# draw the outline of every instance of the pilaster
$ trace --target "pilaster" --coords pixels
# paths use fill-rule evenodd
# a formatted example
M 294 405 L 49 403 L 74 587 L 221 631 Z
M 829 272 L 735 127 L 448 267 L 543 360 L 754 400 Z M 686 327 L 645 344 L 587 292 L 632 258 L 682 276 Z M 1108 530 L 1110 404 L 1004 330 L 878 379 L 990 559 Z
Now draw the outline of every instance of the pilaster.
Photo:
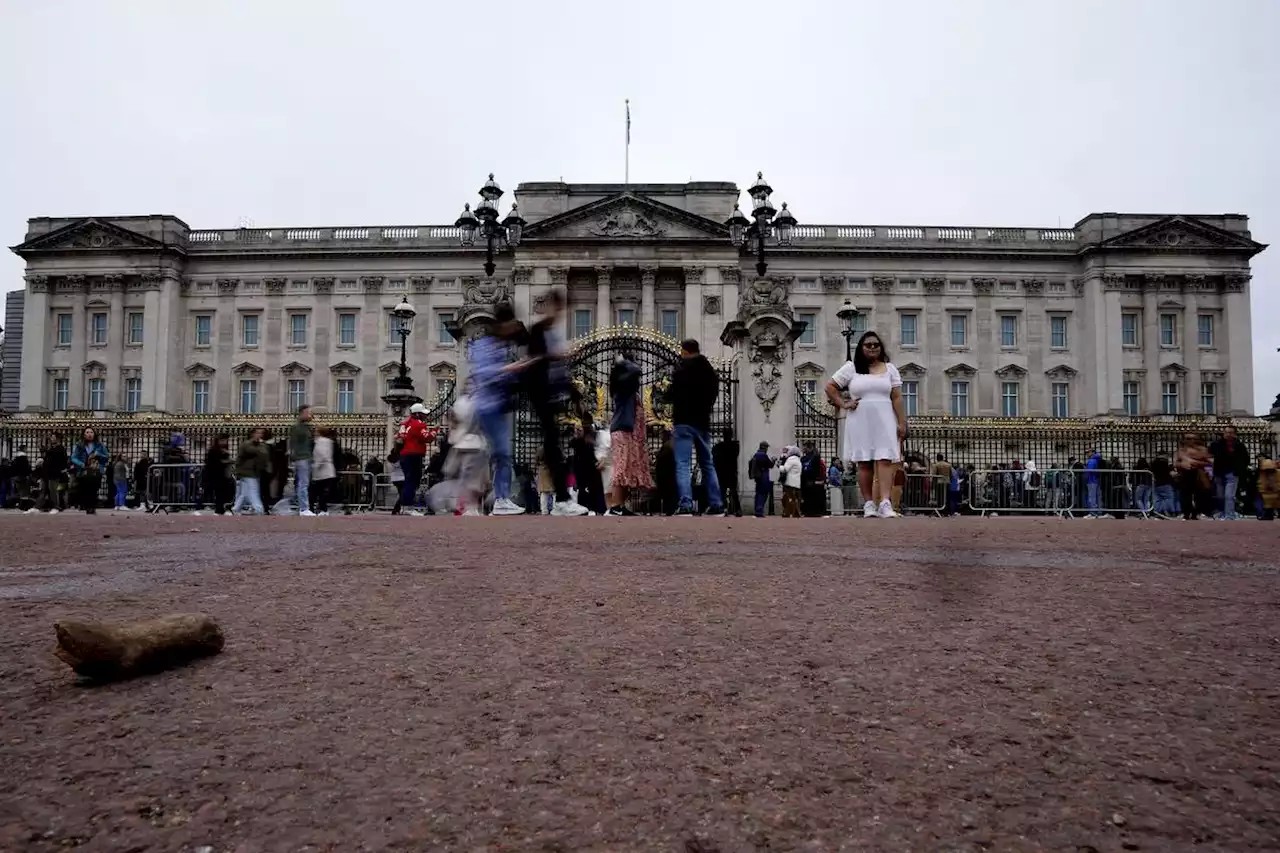
M 1179 360 L 1187 367 L 1186 387 L 1183 391 L 1185 398 L 1180 407 L 1182 411 L 1190 413 L 1202 413 L 1202 403 L 1200 395 L 1202 376 L 1198 343 L 1198 303 L 1197 296 L 1189 291 L 1184 294 L 1183 303 L 1182 329 L 1179 338 L 1181 356 Z
M 1252 414 L 1254 407 L 1254 387 L 1253 376 L 1251 310 L 1249 289 L 1251 277 L 1247 272 L 1225 275 L 1223 302 L 1224 308 L 1225 342 L 1230 369 L 1228 373 L 1228 396 L 1227 405 L 1231 414 L 1242 416 Z
M 613 269 L 613 265 L 597 265 L 595 269 L 596 275 L 596 291 L 595 326 L 598 328 L 603 326 L 610 325 L 611 299 L 611 285 Z
M 48 297 L 49 279 L 45 276 L 28 276 L 26 280 L 26 291 L 23 308 L 23 326 L 22 355 L 19 391 L 19 410 L 30 411 L 52 406 L 52 385 L 47 373 L 47 354 L 52 351 L 55 340 L 56 329 L 52 327 Z M 75 378 L 79 372 L 79 366 L 75 365 L 69 372 L 69 388 L 75 384 Z
M 1141 335 L 1142 359 L 1145 370 L 1140 413 L 1146 415 L 1156 415 L 1162 412 L 1161 363 L 1160 335 L 1159 326 L 1158 281 L 1144 281 Z M 1121 397 L 1123 394 L 1123 377 L 1114 383 L 1121 385 Z M 1116 334 L 1122 337 L 1122 331 L 1118 328 Z
M 684 277 L 684 290 L 683 323 L 686 337 L 692 337 L 700 341 L 700 345 L 706 347 L 707 342 L 704 336 L 701 321 L 703 317 L 703 285 L 705 270 L 703 266 L 687 265 L 683 269 Z

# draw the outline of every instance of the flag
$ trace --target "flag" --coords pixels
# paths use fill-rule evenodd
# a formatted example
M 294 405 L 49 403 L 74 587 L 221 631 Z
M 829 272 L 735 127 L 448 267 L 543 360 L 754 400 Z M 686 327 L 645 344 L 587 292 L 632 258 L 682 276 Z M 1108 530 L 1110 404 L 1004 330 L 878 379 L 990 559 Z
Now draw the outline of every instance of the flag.
M 631 121 L 629 105 L 629 98 L 626 101 L 626 143 L 630 144 L 630 137 Z

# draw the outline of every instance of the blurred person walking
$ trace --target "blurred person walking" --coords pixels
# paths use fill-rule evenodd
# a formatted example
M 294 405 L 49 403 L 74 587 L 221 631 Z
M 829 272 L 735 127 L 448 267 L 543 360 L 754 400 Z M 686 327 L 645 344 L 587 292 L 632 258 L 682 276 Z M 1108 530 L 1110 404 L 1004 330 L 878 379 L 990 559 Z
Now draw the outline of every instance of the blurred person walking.
M 99 503 L 103 470 L 108 466 L 109 456 L 106 448 L 97 438 L 94 428 L 85 428 L 82 433 L 81 441 L 77 444 L 71 455 L 70 463 L 75 475 L 75 484 L 79 507 L 87 514 L 95 514 Z

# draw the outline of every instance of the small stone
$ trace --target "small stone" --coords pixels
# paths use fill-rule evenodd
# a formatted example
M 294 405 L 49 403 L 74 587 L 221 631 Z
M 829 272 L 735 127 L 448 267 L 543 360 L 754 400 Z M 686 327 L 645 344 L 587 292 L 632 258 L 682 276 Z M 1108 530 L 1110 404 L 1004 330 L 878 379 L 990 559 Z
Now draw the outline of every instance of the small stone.
M 1111 823 L 1116 826 L 1124 826 L 1127 822 L 1123 815 L 1116 813 L 1111 816 Z
M 198 847 L 195 849 L 195 853 L 214 853 L 214 850 L 212 846 L 205 845 L 205 846 Z

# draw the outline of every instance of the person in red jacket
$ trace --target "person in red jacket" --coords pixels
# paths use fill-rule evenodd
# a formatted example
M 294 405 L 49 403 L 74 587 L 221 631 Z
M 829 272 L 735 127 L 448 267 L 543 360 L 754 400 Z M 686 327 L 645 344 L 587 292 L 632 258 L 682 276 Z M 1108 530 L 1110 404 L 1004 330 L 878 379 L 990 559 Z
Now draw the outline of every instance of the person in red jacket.
M 438 431 L 425 423 L 427 410 L 420 402 L 411 406 L 409 416 L 400 426 L 397 442 L 399 449 L 399 463 L 404 476 L 401 493 L 392 511 L 393 514 L 400 514 L 404 505 L 414 506 L 417 491 L 421 482 L 424 462 L 428 449 L 434 442 Z

